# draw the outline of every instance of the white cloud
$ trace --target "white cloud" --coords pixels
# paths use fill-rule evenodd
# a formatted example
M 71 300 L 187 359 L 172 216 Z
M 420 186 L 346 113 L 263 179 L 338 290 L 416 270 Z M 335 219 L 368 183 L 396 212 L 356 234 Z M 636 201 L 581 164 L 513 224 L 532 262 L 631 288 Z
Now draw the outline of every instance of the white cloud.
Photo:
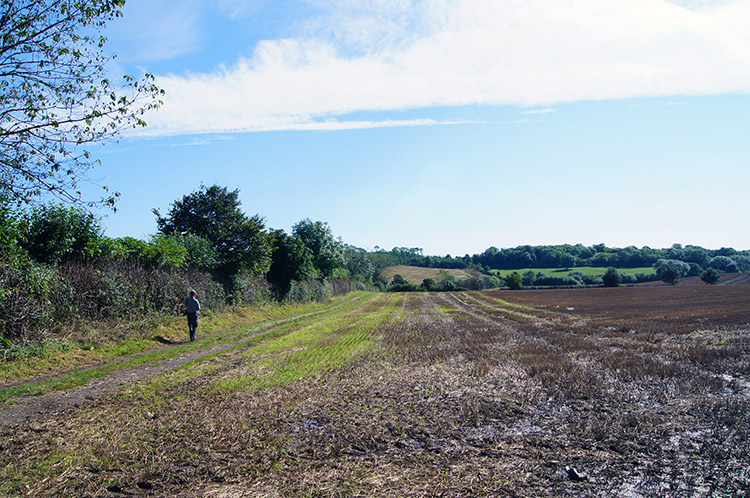
M 204 133 L 277 129 L 319 129 L 328 119 L 359 111 L 382 111 L 425 108 L 434 106 L 489 105 L 547 106 L 563 102 L 634 97 L 702 95 L 750 91 L 750 1 L 719 2 L 680 0 L 681 6 L 665 0 L 583 0 L 428 0 L 408 2 L 336 0 L 323 16 L 310 21 L 299 37 L 265 41 L 258 44 L 252 57 L 210 74 L 160 76 L 158 83 L 167 90 L 164 107 L 149 119 L 148 134 Z M 374 122 L 363 120 L 361 126 L 374 126 Z

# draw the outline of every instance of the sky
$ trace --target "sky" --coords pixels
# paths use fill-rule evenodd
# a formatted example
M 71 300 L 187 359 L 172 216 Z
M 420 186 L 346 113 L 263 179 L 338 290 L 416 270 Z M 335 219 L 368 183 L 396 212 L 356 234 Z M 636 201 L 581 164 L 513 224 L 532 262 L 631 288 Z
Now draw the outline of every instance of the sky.
M 119 141 L 92 151 L 100 161 L 85 194 L 93 194 L 101 183 L 122 194 L 115 213 L 101 212 L 107 235 L 147 238 L 157 232 L 153 207 L 165 214 L 176 199 L 213 183 L 239 191 L 244 213 L 263 216 L 267 227 L 287 230 L 304 218 L 326 222 L 342 241 L 363 248 L 419 247 L 428 255 L 478 254 L 490 247 L 571 243 L 668 247 L 675 243 L 750 250 L 750 29 L 750 0 L 182 0 L 127 0 L 122 17 L 107 26 L 107 50 L 118 54 L 108 68 L 112 75 L 152 73 L 165 93 L 161 109 L 145 116 L 147 128 L 125 132 Z

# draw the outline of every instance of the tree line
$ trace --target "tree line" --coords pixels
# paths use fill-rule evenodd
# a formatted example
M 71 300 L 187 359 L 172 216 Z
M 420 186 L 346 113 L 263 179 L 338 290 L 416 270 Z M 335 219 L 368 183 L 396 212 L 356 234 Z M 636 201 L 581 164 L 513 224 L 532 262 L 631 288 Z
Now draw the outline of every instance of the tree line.
M 684 276 L 699 276 L 709 283 L 716 283 L 721 273 L 750 272 L 750 250 L 741 251 L 726 247 L 714 250 L 692 245 L 683 246 L 677 243 L 668 248 L 656 249 L 645 246 L 640 248 L 633 246 L 622 248 L 609 247 L 602 243 L 590 246 L 565 244 L 561 245 L 525 245 L 501 249 L 491 247 L 479 254 L 456 257 L 450 255 L 442 256 L 426 256 L 420 248 L 396 247 L 389 251 L 376 247 L 374 251 L 368 254 L 380 267 L 402 265 L 446 269 L 464 269 L 475 270 L 477 277 L 457 281 L 441 277 L 435 282 L 429 282 L 416 285 L 397 280 L 389 283 L 388 290 L 398 291 L 439 290 L 471 290 L 503 286 L 511 288 L 550 286 L 563 287 L 632 284 L 660 279 L 671 284 L 675 284 Z M 551 275 L 533 268 L 567 269 L 571 271 L 565 276 Z M 608 267 L 607 273 L 592 274 L 574 269 L 587 267 Z M 507 275 L 499 281 L 487 278 L 496 275 L 496 270 L 517 270 L 511 275 Z M 622 272 L 622 268 L 648 268 L 653 269 L 633 274 Z
M 491 270 L 522 270 L 530 268 L 551 268 L 606 267 L 623 268 L 654 267 L 659 260 L 678 261 L 691 266 L 690 272 L 697 274 L 698 270 L 710 267 L 729 273 L 750 271 L 750 250 L 741 251 L 732 248 L 708 249 L 699 246 L 675 244 L 669 248 L 656 249 L 646 246 L 639 248 L 632 246 L 621 248 L 609 247 L 604 244 L 586 246 L 582 244 L 564 244 L 562 245 L 523 245 L 511 248 L 499 249 L 493 246 L 478 254 L 456 257 L 449 254 L 445 256 L 426 256 L 420 248 L 397 247 L 388 251 L 376 247 L 373 253 L 374 258 L 388 262 L 387 266 L 392 265 L 402 265 L 449 269 L 453 268 L 466 269 L 476 269 L 487 273 Z
M 328 223 L 303 219 L 292 227 L 291 233 L 266 227 L 260 215 L 248 216 L 241 209 L 238 191 L 214 185 L 203 187 L 175 201 L 164 216 L 154 209 L 158 231 L 146 240 L 129 237 L 110 238 L 105 235 L 100 220 L 80 206 L 51 203 L 18 210 L 12 202 L 0 202 L 0 342 L 29 340 L 65 327 L 75 320 L 141 319 L 162 314 L 180 314 L 185 293 L 192 288 L 199 290 L 202 304 L 208 309 L 274 300 L 307 302 L 326 299 L 337 293 L 373 287 L 376 269 L 362 252 L 346 245 L 335 237 Z

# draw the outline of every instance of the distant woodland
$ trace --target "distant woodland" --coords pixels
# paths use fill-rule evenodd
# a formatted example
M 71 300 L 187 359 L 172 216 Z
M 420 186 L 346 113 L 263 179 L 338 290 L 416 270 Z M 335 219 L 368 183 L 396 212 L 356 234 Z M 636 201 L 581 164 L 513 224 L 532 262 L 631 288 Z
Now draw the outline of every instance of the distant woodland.
M 459 256 L 424 255 L 422 249 L 400 247 L 368 251 L 348 244 L 336 237 L 326 222 L 303 219 L 294 225 L 290 233 L 268 227 L 259 215 L 249 216 L 241 210 L 238 191 L 215 185 L 192 192 L 175 201 L 164 216 L 154 209 L 158 231 L 146 240 L 129 237 L 112 238 L 105 236 L 100 220 L 81 207 L 59 204 L 36 205 L 20 211 L 7 202 L 0 204 L 0 344 L 38 339 L 81 320 L 142 320 L 150 316 L 180 315 L 187 290 L 196 289 L 206 309 L 274 301 L 303 302 L 326 299 L 335 294 L 358 289 L 401 291 L 473 290 L 498 287 L 618 285 L 674 276 L 670 284 L 685 276 L 750 271 L 750 252 L 726 248 L 711 250 L 691 245 L 666 248 L 568 245 L 491 247 L 479 254 Z M 448 269 L 466 269 L 472 277 L 459 279 L 443 271 L 441 280 L 427 279 L 417 286 L 397 275 L 387 281 L 379 270 L 398 265 Z M 564 276 L 551 276 L 535 268 L 563 268 L 572 270 Z M 609 268 L 606 275 L 574 270 L 593 267 Z M 632 274 L 617 269 L 652 268 L 649 272 Z

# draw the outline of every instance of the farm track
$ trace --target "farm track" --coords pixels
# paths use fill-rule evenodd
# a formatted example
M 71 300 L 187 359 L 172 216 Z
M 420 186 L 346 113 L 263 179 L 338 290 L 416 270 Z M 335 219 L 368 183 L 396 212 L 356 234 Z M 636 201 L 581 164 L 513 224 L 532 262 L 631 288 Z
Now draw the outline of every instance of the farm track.
M 749 286 L 667 287 L 549 291 L 361 295 L 307 316 L 259 326 L 222 350 L 95 397 L 77 407 L 0 427 L 0 495 L 109 497 L 136 496 L 223 497 L 458 496 L 747 497 L 750 486 L 750 337 Z
M 359 305 L 365 298 L 364 294 L 339 301 L 331 307 L 278 320 L 269 321 L 250 328 L 243 327 L 243 337 L 232 342 L 216 344 L 205 348 L 185 352 L 173 357 L 161 358 L 163 350 L 168 348 L 138 354 L 116 360 L 107 364 L 64 373 L 59 377 L 64 377 L 84 370 L 93 371 L 92 380 L 83 385 L 61 391 L 57 390 L 38 396 L 28 396 L 12 399 L 12 405 L 0 405 L 0 427 L 13 425 L 51 414 L 60 414 L 71 409 L 76 409 L 118 388 L 154 377 L 182 367 L 192 362 L 245 346 L 254 341 L 294 325 L 301 326 L 310 321 L 328 316 Z M 19 385 L 27 385 L 42 382 L 46 384 L 54 384 L 55 377 L 45 376 L 44 378 L 26 382 Z M 19 387 L 18 383 L 5 388 Z M 135 362 L 135 366 L 124 366 Z M 153 356 L 158 356 L 153 360 L 148 359 Z M 237 328 L 226 332 L 235 332 Z

